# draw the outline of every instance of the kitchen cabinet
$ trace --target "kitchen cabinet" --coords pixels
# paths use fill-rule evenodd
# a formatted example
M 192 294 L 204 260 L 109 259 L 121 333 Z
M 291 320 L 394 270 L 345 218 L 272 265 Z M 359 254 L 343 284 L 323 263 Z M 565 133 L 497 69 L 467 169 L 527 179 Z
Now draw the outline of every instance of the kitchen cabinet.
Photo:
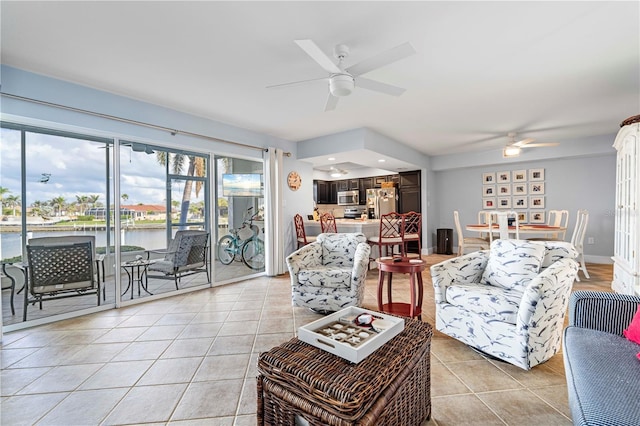
M 340 181 L 335 181 L 337 185 L 337 191 L 345 191 L 349 190 L 349 181 L 347 180 L 338 180 Z
M 399 184 L 400 187 L 420 187 L 420 171 L 412 171 L 410 172 L 403 172 L 398 174 Z
M 369 189 L 374 188 L 374 178 L 370 177 L 368 178 L 361 178 L 359 184 L 359 204 L 362 205 L 366 205 L 366 190 Z
M 319 180 L 313 180 L 313 192 L 314 200 L 316 204 L 327 204 L 329 197 L 329 187 L 328 182 Z
M 386 182 L 387 180 L 386 176 L 377 176 L 373 178 L 374 180 L 374 187 L 377 188 L 381 188 L 382 183 Z
M 348 190 L 359 190 L 360 186 L 360 179 L 349 179 L 348 182 Z
M 617 150 L 616 165 L 616 195 L 614 237 L 613 275 L 612 288 L 615 292 L 632 295 L 640 295 L 640 242 L 639 229 L 640 175 L 640 115 L 626 120 L 623 124 L 628 123 L 622 127 L 618 133 L 613 146 Z
M 327 204 L 337 204 L 338 181 L 330 181 L 331 182 L 328 182 L 329 186 L 328 195 L 328 199 Z

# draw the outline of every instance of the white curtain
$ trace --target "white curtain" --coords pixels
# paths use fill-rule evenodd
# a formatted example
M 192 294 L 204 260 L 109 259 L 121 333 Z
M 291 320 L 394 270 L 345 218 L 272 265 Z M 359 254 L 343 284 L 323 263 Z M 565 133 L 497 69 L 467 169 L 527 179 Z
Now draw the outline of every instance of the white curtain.
M 265 221 L 267 232 L 265 236 L 265 244 L 266 252 L 265 267 L 267 275 L 272 276 L 283 274 L 285 271 L 283 234 L 284 236 L 283 219 L 282 198 L 283 166 L 283 150 L 270 147 L 265 154 L 266 159 L 265 164 Z

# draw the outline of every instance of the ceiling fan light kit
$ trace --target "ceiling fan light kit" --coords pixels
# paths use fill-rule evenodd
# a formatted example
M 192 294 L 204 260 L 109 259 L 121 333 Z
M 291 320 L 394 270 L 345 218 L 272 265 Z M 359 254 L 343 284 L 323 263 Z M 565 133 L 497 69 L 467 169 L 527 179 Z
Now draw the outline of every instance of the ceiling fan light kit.
M 512 157 L 516 157 L 520 155 L 521 150 L 519 147 L 509 146 L 508 146 L 503 149 L 503 157 L 506 158 Z
M 551 147 L 559 145 L 558 143 L 541 143 L 531 144 L 536 140 L 531 138 L 526 138 L 519 141 L 516 141 L 517 134 L 515 132 L 511 132 L 507 134 L 510 141 L 503 149 L 503 158 L 517 157 L 521 154 L 521 149 L 525 148 L 546 147 Z
M 355 86 L 355 81 L 353 77 L 346 73 L 344 74 L 335 74 L 331 76 L 329 84 L 330 93 L 334 96 L 339 97 L 348 96 L 353 90 Z

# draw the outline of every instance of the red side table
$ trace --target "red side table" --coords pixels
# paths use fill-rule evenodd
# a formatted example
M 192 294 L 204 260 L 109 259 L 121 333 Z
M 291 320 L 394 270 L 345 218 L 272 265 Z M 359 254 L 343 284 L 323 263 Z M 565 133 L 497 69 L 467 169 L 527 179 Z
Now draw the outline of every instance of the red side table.
M 426 261 L 419 259 L 403 257 L 401 258 L 381 258 L 375 259 L 379 270 L 378 293 L 378 309 L 383 312 L 389 313 L 412 318 L 417 317 L 421 320 L 421 310 L 423 295 L 423 289 L 422 272 L 426 267 Z M 410 303 L 392 302 L 392 279 L 393 273 L 400 273 L 409 274 L 410 288 Z M 385 275 L 388 275 L 387 296 L 388 303 L 383 303 L 382 297 Z M 417 297 L 416 294 L 416 286 L 417 288 Z

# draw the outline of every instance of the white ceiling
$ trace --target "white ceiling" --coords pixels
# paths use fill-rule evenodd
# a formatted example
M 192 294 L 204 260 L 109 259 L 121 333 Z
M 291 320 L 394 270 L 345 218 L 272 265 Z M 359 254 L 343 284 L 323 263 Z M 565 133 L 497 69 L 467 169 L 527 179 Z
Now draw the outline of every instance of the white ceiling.
M 1 63 L 131 97 L 297 142 L 364 126 L 429 155 L 497 149 L 507 143 L 506 133 L 516 131 L 519 137 L 533 137 L 539 142 L 554 142 L 615 133 L 622 119 L 640 113 L 640 6 L 638 2 L 177 2 L 15 2 L 1 1 Z M 334 45 L 342 42 L 352 49 L 346 65 L 351 65 L 409 40 L 418 54 L 369 73 L 366 77 L 408 89 L 400 98 L 357 88 L 349 97 L 341 98 L 335 111 L 323 112 L 328 88 L 323 82 L 269 90 L 268 85 L 327 76 L 292 40 L 313 39 L 330 56 Z M 360 164 L 357 155 L 339 160 Z

